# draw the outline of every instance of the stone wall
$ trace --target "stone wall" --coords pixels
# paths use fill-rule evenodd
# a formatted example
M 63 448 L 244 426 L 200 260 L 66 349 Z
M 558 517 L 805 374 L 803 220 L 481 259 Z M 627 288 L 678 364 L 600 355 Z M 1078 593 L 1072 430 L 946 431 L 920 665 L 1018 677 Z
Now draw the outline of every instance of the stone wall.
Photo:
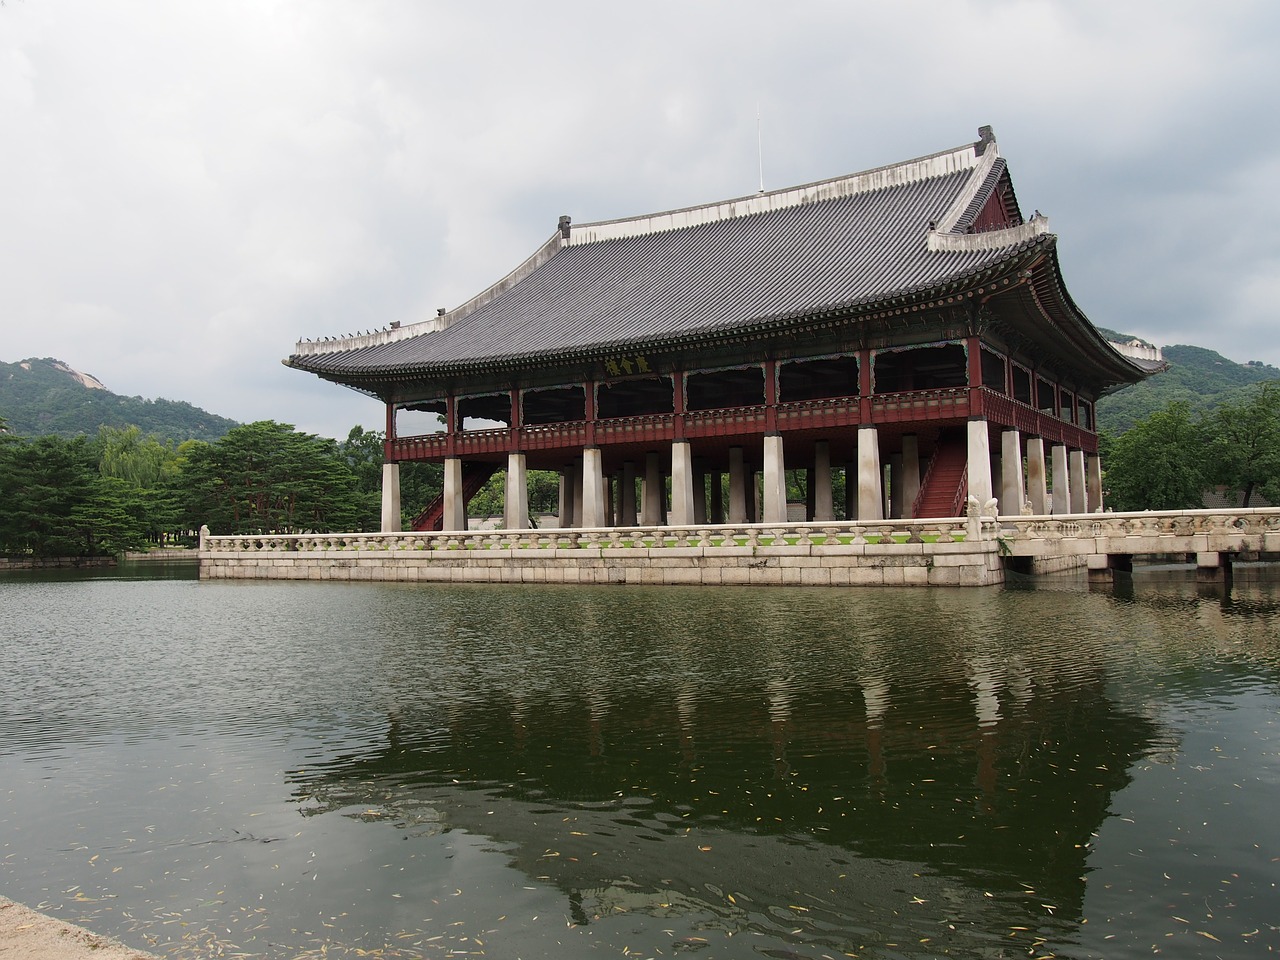
M 117 562 L 116 557 L 51 557 L 49 558 L 12 559 L 0 558 L 0 572 L 23 570 L 103 567 L 115 566 Z
M 201 555 L 201 579 L 381 580 L 427 582 L 848 586 L 980 586 L 1004 582 L 999 543 L 990 535 L 965 538 L 964 519 L 932 523 L 943 528 L 921 537 L 923 520 L 907 532 L 890 530 L 888 523 L 875 531 L 848 525 L 791 525 L 775 529 L 760 527 L 607 531 L 500 531 L 491 533 L 348 535 L 333 536 L 207 537 Z

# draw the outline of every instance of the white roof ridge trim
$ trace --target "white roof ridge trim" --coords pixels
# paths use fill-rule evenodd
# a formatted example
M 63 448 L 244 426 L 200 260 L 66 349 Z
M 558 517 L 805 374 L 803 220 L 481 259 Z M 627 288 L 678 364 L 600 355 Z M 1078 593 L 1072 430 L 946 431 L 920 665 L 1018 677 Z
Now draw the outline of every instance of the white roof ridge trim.
M 973 143 L 951 150 L 850 175 L 720 202 L 623 219 L 573 225 L 568 245 L 573 246 L 650 234 L 861 194 L 890 187 L 949 175 L 961 171 L 979 168 L 982 174 L 973 178 L 979 186 L 999 153 L 991 141 L 980 158 Z M 974 193 L 965 190 L 971 200 Z
M 996 143 L 992 140 L 983 154 L 977 161 L 973 175 L 947 211 L 936 225 L 937 232 L 944 234 L 953 233 L 960 219 L 973 201 L 984 184 L 988 175 L 995 165 L 1000 156 Z
M 1014 246 L 1032 240 L 1041 235 L 1049 232 L 1049 222 L 1047 216 L 1037 213 L 1030 220 L 1015 226 L 970 233 L 949 233 L 936 229 L 929 231 L 927 243 L 930 252 L 964 252 L 996 250 Z
M 403 341 L 415 337 L 444 330 L 460 319 L 474 312 L 518 283 L 556 254 L 566 243 L 558 229 L 541 247 L 506 276 L 460 306 L 428 320 L 377 331 L 371 333 L 318 341 L 299 341 L 295 346 L 294 356 L 327 355 Z

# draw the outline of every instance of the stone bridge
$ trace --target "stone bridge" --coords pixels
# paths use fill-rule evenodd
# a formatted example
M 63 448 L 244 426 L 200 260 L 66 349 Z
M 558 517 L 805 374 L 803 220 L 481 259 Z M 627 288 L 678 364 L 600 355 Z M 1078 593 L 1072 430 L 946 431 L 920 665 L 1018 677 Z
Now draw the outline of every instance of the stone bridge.
M 1280 553 L 1280 508 L 1162 511 L 1078 515 L 999 517 L 999 536 L 1008 567 L 1025 572 L 1047 572 L 1086 564 L 1093 578 L 1109 576 L 1112 570 L 1131 571 L 1133 556 L 1193 556 L 1201 579 L 1218 577 L 1228 572 L 1232 558 Z

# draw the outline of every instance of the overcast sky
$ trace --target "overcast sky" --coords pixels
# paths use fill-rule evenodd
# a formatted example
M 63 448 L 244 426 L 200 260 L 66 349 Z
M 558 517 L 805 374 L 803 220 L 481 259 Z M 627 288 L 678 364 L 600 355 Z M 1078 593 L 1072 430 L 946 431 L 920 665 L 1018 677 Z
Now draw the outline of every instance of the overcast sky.
M 181 399 L 240 421 L 274 419 L 340 438 L 356 423 L 380 430 L 384 415 L 377 401 L 281 365 L 297 340 L 417 321 L 466 300 L 512 268 L 552 234 L 561 213 L 583 223 L 752 194 L 758 187 L 757 112 L 762 120 L 764 185 L 770 189 L 836 176 L 958 146 L 992 124 L 1024 210 L 1048 214 L 1072 298 L 1095 323 L 1165 344 L 1191 343 L 1279 365 L 1280 222 L 1280 5 L 1273 0 L 843 2 L 443 3 L 406 0 L 4 0 L 0 27 L 0 360 L 58 357 L 122 394 Z

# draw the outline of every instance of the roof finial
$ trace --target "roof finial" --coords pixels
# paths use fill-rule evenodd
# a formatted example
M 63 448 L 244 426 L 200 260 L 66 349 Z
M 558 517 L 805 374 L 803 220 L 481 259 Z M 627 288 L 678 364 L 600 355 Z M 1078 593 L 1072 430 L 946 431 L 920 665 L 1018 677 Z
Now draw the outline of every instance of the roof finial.
M 570 239 L 571 217 L 567 215 L 562 215 L 559 217 L 558 228 L 562 239 L 566 240 Z
M 978 131 L 979 139 L 975 146 L 977 155 L 982 156 L 985 152 L 987 145 L 992 144 L 996 142 L 992 126 L 988 125 L 984 125 L 979 127 Z

